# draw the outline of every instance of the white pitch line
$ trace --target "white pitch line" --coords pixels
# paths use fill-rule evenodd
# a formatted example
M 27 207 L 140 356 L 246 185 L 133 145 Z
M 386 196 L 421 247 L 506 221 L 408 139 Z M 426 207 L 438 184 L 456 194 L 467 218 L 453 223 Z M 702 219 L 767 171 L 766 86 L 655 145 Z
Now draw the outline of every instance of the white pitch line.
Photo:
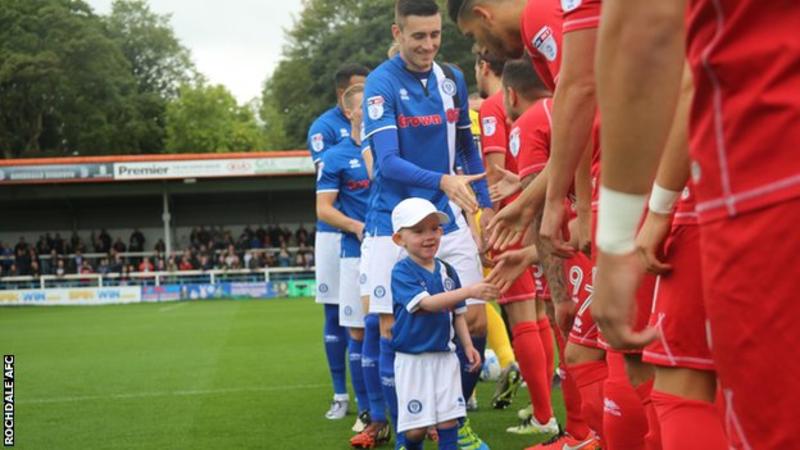
M 159 308 L 158 312 L 166 312 L 174 310 L 186 305 L 188 303 L 184 302 L 179 303 Z
M 236 388 L 231 388 L 204 390 L 184 390 L 153 392 L 145 392 L 88 396 L 59 397 L 51 398 L 27 399 L 18 399 L 17 403 L 22 404 L 40 404 L 63 403 L 100 400 L 121 399 L 129 399 L 170 396 L 216 395 L 221 394 L 251 392 L 265 392 L 318 389 L 330 386 L 329 384 L 306 384 L 304 385 L 270 386 L 260 387 Z

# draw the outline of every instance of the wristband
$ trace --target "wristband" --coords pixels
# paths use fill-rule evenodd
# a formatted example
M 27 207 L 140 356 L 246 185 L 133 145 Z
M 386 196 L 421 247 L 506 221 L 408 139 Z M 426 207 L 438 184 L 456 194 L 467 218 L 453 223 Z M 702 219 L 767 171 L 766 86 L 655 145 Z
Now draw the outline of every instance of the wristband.
M 681 193 L 680 191 L 674 191 L 666 189 L 658 185 L 658 183 L 654 183 L 650 197 L 648 207 L 650 211 L 659 214 L 668 215 L 672 213 L 676 202 L 678 199 Z
M 635 239 L 638 226 L 641 221 L 642 216 L 647 199 L 646 195 L 629 194 L 609 189 L 601 185 L 599 192 L 599 204 L 597 234 L 596 239 L 598 248 L 606 253 L 621 255 L 631 252 L 635 249 Z

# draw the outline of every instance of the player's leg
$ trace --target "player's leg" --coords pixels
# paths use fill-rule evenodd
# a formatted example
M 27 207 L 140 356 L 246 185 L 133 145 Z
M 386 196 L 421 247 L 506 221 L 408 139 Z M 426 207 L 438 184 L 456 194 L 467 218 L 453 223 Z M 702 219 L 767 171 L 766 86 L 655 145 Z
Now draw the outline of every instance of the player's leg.
M 797 225 L 800 221 L 800 199 L 796 198 L 752 212 L 700 225 L 704 297 L 709 321 L 711 350 L 718 374 L 725 403 L 725 426 L 732 441 L 741 442 L 740 448 L 789 448 L 797 446 L 794 425 L 800 400 L 800 391 L 796 387 L 796 374 L 800 372 L 800 359 L 795 356 L 781 357 L 786 349 L 800 349 L 800 328 L 796 325 L 800 313 L 800 304 L 797 300 L 798 270 L 797 256 L 800 252 L 800 241 L 797 237 Z M 755 389 L 752 380 L 768 380 Z
M 659 330 L 659 338 L 645 349 L 644 360 L 655 366 L 655 381 L 651 397 L 659 418 L 663 450 L 692 449 L 720 450 L 729 448 L 722 425 L 722 417 L 716 405 L 716 375 L 706 336 L 706 316 L 703 299 L 698 226 L 692 225 L 674 226 L 664 248 L 665 261 L 675 267 L 673 271 L 659 277 L 656 283 L 650 325 Z
M 351 381 L 356 397 L 358 409 L 358 417 L 354 429 L 358 432 L 362 431 L 365 426 L 362 419 L 362 414 L 369 409 L 369 401 L 362 369 L 362 358 L 364 334 L 364 312 L 359 290 L 359 272 L 360 258 L 340 258 L 339 309 L 340 325 L 348 328 L 350 338 L 348 347 Z
M 346 355 L 348 344 L 348 335 L 346 329 L 339 324 L 338 292 L 339 276 L 339 259 L 341 235 L 339 233 L 317 232 L 315 238 L 315 254 L 316 302 L 324 305 L 324 338 L 325 352 L 334 390 L 334 398 L 326 417 L 330 419 L 341 419 L 347 414 L 349 399 L 346 386 Z
M 526 423 L 508 429 L 509 432 L 522 433 L 558 433 L 558 428 L 554 418 L 551 404 L 550 385 L 550 378 L 547 373 L 547 363 L 538 323 L 536 299 L 530 298 L 521 298 L 515 299 L 507 297 L 499 300 L 508 315 L 512 329 L 513 337 L 512 343 L 523 378 L 527 383 L 534 414 Z

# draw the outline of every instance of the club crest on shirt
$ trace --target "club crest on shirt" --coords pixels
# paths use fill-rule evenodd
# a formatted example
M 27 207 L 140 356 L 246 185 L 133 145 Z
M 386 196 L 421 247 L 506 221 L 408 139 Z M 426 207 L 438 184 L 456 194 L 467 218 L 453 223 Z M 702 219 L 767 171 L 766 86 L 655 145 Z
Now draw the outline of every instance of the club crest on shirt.
M 496 117 L 490 116 L 488 117 L 484 117 L 482 120 L 483 134 L 488 137 L 495 135 L 497 122 Z
M 368 115 L 371 120 L 376 120 L 382 117 L 384 113 L 384 100 L 382 96 L 374 96 L 367 99 L 367 105 Z
M 552 29 L 548 26 L 544 26 L 534 37 L 532 41 L 533 45 L 542 56 L 549 61 L 555 61 L 558 55 L 558 46 L 554 38 Z
M 323 150 L 324 148 L 324 139 L 322 133 L 317 133 L 311 136 L 311 142 L 312 148 L 314 151 L 319 152 Z
M 563 12 L 570 12 L 578 8 L 582 4 L 582 0 L 561 0 L 561 4 Z
M 515 158 L 518 156 L 520 149 L 520 127 L 515 127 L 511 132 L 509 136 L 509 150 Z
M 449 96 L 454 96 L 456 93 L 456 85 L 454 81 L 448 78 L 445 78 L 443 82 L 442 81 L 441 89 L 443 93 Z
M 450 291 L 454 289 L 455 287 L 455 283 L 453 279 L 452 278 L 446 277 L 444 280 L 444 288 L 446 291 Z

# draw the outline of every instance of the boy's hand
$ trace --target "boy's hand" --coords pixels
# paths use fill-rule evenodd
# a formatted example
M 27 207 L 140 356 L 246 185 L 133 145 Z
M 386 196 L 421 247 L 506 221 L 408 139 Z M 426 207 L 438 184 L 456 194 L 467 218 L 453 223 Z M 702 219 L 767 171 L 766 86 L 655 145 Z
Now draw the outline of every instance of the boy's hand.
M 470 298 L 476 298 L 481 299 L 487 301 L 493 300 L 499 297 L 500 292 L 498 288 L 492 284 L 484 282 L 480 282 L 470 286 L 469 290 Z
M 470 364 L 469 367 L 469 371 L 474 372 L 480 368 L 482 363 L 480 354 L 473 346 L 469 346 L 471 347 L 465 348 L 465 354 Z

